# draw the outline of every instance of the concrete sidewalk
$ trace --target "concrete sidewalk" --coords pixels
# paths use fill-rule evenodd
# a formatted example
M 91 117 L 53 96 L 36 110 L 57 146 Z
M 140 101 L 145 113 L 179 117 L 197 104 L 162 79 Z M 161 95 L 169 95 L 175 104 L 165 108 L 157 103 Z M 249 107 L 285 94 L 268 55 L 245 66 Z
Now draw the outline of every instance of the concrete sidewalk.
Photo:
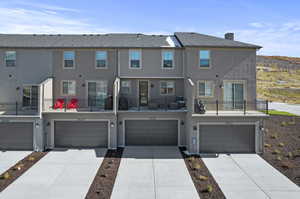
M 177 147 L 126 147 L 124 151 L 118 174 L 114 187 L 111 199 L 121 199 L 125 198 L 136 199 L 163 199 L 168 198 L 177 199 L 188 198 L 190 199 L 199 198 L 198 194 L 195 188 L 179 150 Z
M 18 162 L 33 152 L 31 151 L 0 151 L 0 175 L 9 169 L 9 168 L 13 166 Z
M 0 198 L 7 199 L 16 199 L 14 198 L 23 199 L 33 198 L 54 199 L 80 199 L 84 198 L 101 164 L 106 152 L 106 149 L 100 149 L 94 150 L 78 150 L 56 151 L 49 152 L 46 156 L 39 161 L 12 184 L 6 188 L 3 192 L 0 193 Z
M 235 154 L 233 155 L 221 155 L 217 158 L 202 158 L 211 173 L 227 198 L 236 199 L 253 199 L 251 198 L 260 199 L 281 199 L 285 198 L 292 199 L 296 199 L 300 198 L 300 188 L 265 161 L 258 155 L 254 154 Z

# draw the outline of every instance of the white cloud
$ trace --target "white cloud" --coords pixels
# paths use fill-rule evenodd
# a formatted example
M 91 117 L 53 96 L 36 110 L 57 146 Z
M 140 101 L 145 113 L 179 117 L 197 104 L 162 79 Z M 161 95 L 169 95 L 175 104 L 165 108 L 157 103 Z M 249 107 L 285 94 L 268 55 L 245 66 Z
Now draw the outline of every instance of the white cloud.
M 264 26 L 259 28 L 249 24 L 249 28 L 244 29 L 230 30 L 236 33 L 236 40 L 257 44 L 264 47 L 258 52 L 260 54 L 273 55 L 300 56 L 300 22 L 294 21 L 295 22 L 290 22 L 279 24 L 264 24 Z M 257 24 L 263 24 L 262 22 Z
M 256 28 L 260 28 L 264 27 L 264 24 L 257 22 L 252 22 L 254 23 L 250 23 L 249 25 Z

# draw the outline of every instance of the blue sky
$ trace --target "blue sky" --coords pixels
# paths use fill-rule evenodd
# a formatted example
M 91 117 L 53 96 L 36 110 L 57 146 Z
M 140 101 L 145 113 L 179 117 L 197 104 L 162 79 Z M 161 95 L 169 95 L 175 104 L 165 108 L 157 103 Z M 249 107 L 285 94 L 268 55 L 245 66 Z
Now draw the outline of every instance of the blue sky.
M 120 32 L 136 32 L 148 34 L 168 34 L 178 31 L 191 31 L 223 37 L 225 32 L 234 32 L 236 40 L 262 45 L 264 47 L 258 54 L 273 55 L 300 56 L 300 1 L 287 0 L 283 1 L 257 0 L 248 1 L 244 0 L 208 0 L 204 1 L 200 0 L 174 0 L 170 1 L 166 0 L 90 0 L 81 1 L 77 0 L 45 0 L 41 1 L 33 0 L 0 0 L 0 33 L 65 33 L 69 34 L 74 33 L 97 33 Z

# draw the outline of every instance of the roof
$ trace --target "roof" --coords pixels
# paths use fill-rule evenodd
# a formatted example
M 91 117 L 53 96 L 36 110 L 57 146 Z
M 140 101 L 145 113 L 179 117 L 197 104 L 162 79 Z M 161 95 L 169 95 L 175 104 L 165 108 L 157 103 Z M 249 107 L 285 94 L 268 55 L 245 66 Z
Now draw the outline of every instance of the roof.
M 141 48 L 172 47 L 181 47 L 180 45 L 173 35 L 155 35 L 133 34 L 94 34 L 72 35 L 62 35 L 58 34 L 54 35 L 18 34 L 0 34 L 0 47 L 40 48 L 84 48 L 119 47 Z
M 190 47 L 194 46 L 205 47 L 227 47 L 246 48 L 257 48 L 257 49 L 261 48 L 261 46 L 245 43 L 233 40 L 226 39 L 207 35 L 191 32 L 175 32 L 174 34 L 184 47 L 185 46 Z

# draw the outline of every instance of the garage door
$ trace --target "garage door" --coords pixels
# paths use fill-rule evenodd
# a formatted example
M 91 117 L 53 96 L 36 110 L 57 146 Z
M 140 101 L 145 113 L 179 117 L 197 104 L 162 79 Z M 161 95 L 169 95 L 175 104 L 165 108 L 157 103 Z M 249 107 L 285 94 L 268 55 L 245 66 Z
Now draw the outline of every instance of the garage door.
M 125 125 L 125 143 L 127 146 L 134 145 L 173 145 L 177 146 L 178 140 L 178 121 L 176 120 L 126 120 Z
M 199 149 L 200 153 L 255 153 L 255 125 L 200 125 L 199 132 Z
M 11 150 L 33 150 L 33 123 L 29 122 L 16 122 L 14 123 L 0 123 L 0 149 Z
M 108 122 L 103 122 L 97 121 L 89 122 L 87 121 L 83 122 L 75 121 L 77 122 L 71 121 L 56 121 L 55 124 L 54 143 L 55 147 L 72 148 L 88 148 L 103 147 L 107 147 L 108 143 Z

